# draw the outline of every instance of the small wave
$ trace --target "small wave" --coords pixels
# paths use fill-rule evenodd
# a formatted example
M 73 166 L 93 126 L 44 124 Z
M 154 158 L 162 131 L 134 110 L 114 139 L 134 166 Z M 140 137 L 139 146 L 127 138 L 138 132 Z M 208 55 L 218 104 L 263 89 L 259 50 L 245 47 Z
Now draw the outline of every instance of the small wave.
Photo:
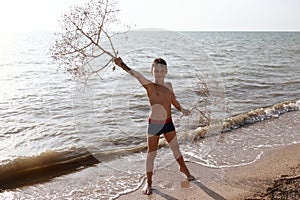
M 300 80 L 293 80 L 284 82 L 283 81 L 283 85 L 296 85 L 300 84 Z
M 102 151 L 94 150 L 91 148 L 89 149 L 92 153 L 95 158 L 96 158 L 101 162 L 105 163 L 120 157 L 124 156 L 128 156 L 129 154 L 138 153 L 145 151 L 147 149 L 147 145 L 148 144 L 145 143 L 141 144 L 129 147 L 125 148 L 127 147 L 116 148 Z M 161 148 L 167 146 L 168 144 L 165 138 L 161 137 L 159 141 L 158 148 Z
M 3 133 L 4 135 L 13 134 L 17 134 L 26 130 L 30 130 L 36 127 L 34 126 L 30 126 L 32 127 L 26 126 L 24 127 L 9 127 L 6 131 L 5 129 Z
M 279 117 L 281 115 L 287 112 L 294 111 L 298 111 L 300 108 L 300 100 L 291 100 L 287 101 L 281 102 L 271 106 L 256 109 L 249 112 L 242 113 L 228 118 L 224 120 L 222 131 L 223 132 L 227 132 L 241 127 L 259 122 L 270 119 Z M 210 127 L 208 126 L 203 126 L 205 127 L 200 127 L 196 129 L 196 137 L 200 138 L 204 138 L 205 137 L 207 132 Z
M 217 53 L 213 54 L 215 53 L 210 54 L 211 57 L 224 57 L 225 59 L 226 55 L 225 54 Z
M 12 189 L 24 186 L 47 181 L 55 177 L 70 173 L 78 170 L 84 167 L 90 166 L 99 163 L 97 159 L 87 151 L 84 149 L 75 149 L 64 152 L 60 152 L 50 151 L 44 152 L 38 155 L 27 157 L 22 157 L 9 161 L 3 162 L 4 164 L 0 165 L 0 190 Z
M 104 162 L 108 162 L 117 158 L 133 153 L 141 152 L 147 149 L 147 145 L 143 144 L 132 147 L 117 149 L 108 150 L 99 152 L 95 151 L 96 152 L 91 153 L 84 148 L 71 149 L 63 152 L 49 151 L 44 152 L 37 155 L 25 157 L 20 157 L 13 160 L 4 160 L 0 166 L 0 191 L 8 190 L 30 185 L 46 182 L 56 177 L 75 172 L 84 168 L 100 163 Z M 164 140 L 160 140 L 159 147 L 166 146 L 167 142 Z
M 276 118 L 283 114 L 287 112 L 299 110 L 300 106 L 300 100 L 289 100 L 291 101 L 286 101 L 270 106 L 253 110 L 249 112 L 243 113 L 226 119 L 223 125 L 223 132 L 229 131 L 240 127 L 258 122 L 273 118 Z
M 279 68 L 283 66 L 276 64 L 278 65 L 274 64 L 263 64 L 258 66 L 261 66 L 259 67 L 268 68 Z
M 261 158 L 264 153 L 262 150 L 255 158 L 255 159 L 252 160 L 248 162 L 242 162 L 238 164 L 219 165 L 217 165 L 210 163 L 206 160 L 205 159 L 201 159 L 197 158 L 201 161 L 189 160 L 189 162 L 190 162 L 198 164 L 206 167 L 218 169 L 227 168 L 239 167 L 253 164 L 254 163 L 261 159 Z

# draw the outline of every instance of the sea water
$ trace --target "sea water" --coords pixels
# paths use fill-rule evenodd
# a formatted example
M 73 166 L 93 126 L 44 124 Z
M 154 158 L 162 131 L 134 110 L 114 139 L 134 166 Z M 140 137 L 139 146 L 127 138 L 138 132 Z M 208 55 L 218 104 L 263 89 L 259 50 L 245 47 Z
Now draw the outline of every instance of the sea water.
M 52 161 L 60 164 L 82 156 L 87 151 L 98 159 L 98 163 L 85 168 L 76 167 L 69 172 L 55 178 L 45 179 L 41 182 L 12 190 L 5 190 L 0 194 L 0 198 L 15 199 L 67 199 L 71 198 L 102 199 L 111 199 L 138 188 L 144 179 L 144 169 L 147 117 L 149 113 L 149 105 L 145 91 L 134 79 L 120 69 L 113 72 L 110 67 L 97 76 L 91 77 L 87 84 L 82 84 L 57 66 L 50 57 L 49 49 L 55 38 L 53 32 L 20 32 L 1 35 L 0 40 L 0 111 L 1 115 L 0 136 L 0 156 L 1 172 L 12 172 L 23 163 L 30 165 L 32 170 L 34 166 L 41 167 L 40 160 Z M 291 144 L 299 143 L 299 111 L 293 112 L 279 116 L 283 111 L 299 110 L 300 88 L 300 34 L 295 32 L 170 32 L 164 33 L 140 31 L 128 36 L 126 45 L 117 40 L 119 54 L 129 66 L 143 73 L 147 78 L 152 79 L 150 71 L 152 60 L 157 57 L 164 57 L 169 65 L 167 80 L 172 82 L 175 93 L 182 106 L 190 108 L 199 100 L 198 82 L 207 81 L 212 95 L 219 96 L 217 101 L 222 106 L 207 105 L 211 117 L 218 120 L 214 122 L 216 126 L 220 125 L 220 118 L 227 118 L 250 112 L 255 109 L 262 109 L 266 114 L 265 120 L 250 126 L 237 128 L 222 134 L 220 127 L 209 137 L 195 141 L 186 133 L 192 133 L 198 117 L 180 118 L 180 113 L 173 108 L 173 116 L 183 154 L 189 160 L 205 166 L 220 168 L 238 166 L 255 162 L 268 149 Z M 156 169 L 161 169 L 174 162 L 172 154 L 166 145 L 162 144 L 156 161 Z M 264 108 L 287 100 L 284 109 L 268 109 Z M 289 123 L 276 123 L 277 117 Z M 101 58 L 95 64 L 101 64 Z M 215 92 L 218 88 L 224 91 Z M 293 124 L 285 128 L 285 124 Z

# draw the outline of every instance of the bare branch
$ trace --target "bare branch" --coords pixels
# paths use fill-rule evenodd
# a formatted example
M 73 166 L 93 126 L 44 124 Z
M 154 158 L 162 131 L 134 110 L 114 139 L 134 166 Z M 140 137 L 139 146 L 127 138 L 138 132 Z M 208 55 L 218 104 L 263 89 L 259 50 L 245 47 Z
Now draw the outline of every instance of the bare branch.
M 116 8 L 117 4 L 117 0 L 90 0 L 89 2 L 81 6 L 76 5 L 70 8 L 69 12 L 63 15 L 61 21 L 62 32 L 58 36 L 54 44 L 51 48 L 52 58 L 61 66 L 65 67 L 67 71 L 76 77 L 82 75 L 90 77 L 89 73 L 94 74 L 94 71 L 99 72 L 109 66 L 113 58 L 117 57 L 117 51 L 114 47 L 111 38 L 115 33 L 109 35 L 109 26 L 115 24 L 119 24 L 119 21 L 117 17 L 118 9 Z M 108 55 L 109 58 L 105 58 L 103 65 L 93 71 L 89 67 L 89 61 L 104 55 Z M 106 45 L 110 45 L 107 50 Z
M 105 34 L 109 41 L 111 47 L 115 55 L 117 55 L 117 53 L 112 43 L 111 37 L 109 36 L 107 32 L 103 30 L 104 35 Z

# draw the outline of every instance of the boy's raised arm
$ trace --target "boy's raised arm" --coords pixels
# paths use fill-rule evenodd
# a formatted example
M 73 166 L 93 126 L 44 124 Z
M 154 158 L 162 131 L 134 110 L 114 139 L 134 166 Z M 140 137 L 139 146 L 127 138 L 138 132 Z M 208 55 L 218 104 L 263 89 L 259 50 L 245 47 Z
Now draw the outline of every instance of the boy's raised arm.
M 142 74 L 127 66 L 120 57 L 114 59 L 115 64 L 122 68 L 124 70 L 128 73 L 136 78 L 143 86 L 144 87 L 146 88 L 149 83 L 153 83 L 151 81 L 145 78 Z

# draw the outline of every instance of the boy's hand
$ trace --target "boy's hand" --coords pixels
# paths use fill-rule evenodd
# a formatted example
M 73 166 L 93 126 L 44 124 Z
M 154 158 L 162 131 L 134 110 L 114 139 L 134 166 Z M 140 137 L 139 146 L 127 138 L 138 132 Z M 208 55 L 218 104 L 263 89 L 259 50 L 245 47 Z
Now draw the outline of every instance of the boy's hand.
M 132 69 L 128 67 L 119 56 L 118 58 L 114 58 L 113 61 L 114 61 L 116 65 L 120 67 L 127 72 L 132 75 L 134 75 L 132 71 L 134 70 L 130 70 Z
M 122 67 L 122 64 L 124 64 L 123 60 L 119 57 L 117 58 L 116 58 L 113 60 L 116 65 L 120 67 Z
M 185 116 L 189 116 L 191 113 L 191 111 L 187 109 L 182 108 L 181 113 L 182 111 L 182 113 L 181 117 Z

